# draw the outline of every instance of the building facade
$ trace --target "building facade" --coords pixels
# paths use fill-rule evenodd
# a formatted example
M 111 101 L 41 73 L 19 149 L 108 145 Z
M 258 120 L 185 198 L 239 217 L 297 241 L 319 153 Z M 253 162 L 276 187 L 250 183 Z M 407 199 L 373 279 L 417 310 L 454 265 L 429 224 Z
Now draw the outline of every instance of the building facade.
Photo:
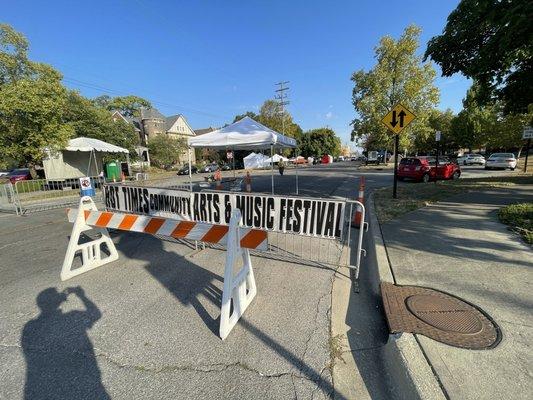
M 163 115 L 155 108 L 146 109 L 142 108 L 139 117 L 128 117 L 123 115 L 118 111 L 112 112 L 112 118 L 116 120 L 120 118 L 127 122 L 132 124 L 139 135 L 140 141 L 140 147 L 146 148 L 151 138 L 160 135 L 167 135 L 172 138 L 177 139 L 182 139 L 186 141 L 189 138 L 195 136 L 195 133 L 188 123 L 185 117 L 181 114 L 174 115 L 167 117 Z M 188 151 L 186 148 L 179 157 L 181 164 L 186 163 L 188 159 Z M 194 152 L 191 152 L 192 163 L 195 164 L 196 160 Z

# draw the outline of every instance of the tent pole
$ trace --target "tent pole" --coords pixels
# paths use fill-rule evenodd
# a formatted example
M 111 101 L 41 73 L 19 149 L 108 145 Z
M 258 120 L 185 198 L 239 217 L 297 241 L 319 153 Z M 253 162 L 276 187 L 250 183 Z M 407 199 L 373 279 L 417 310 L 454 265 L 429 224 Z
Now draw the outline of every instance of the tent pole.
M 273 154 L 273 145 L 271 145 L 271 181 L 271 190 L 273 195 L 274 193 L 274 176 L 273 169 L 274 171 Z
M 190 191 L 192 192 L 192 176 L 191 155 L 191 149 L 189 146 L 188 151 L 188 158 L 189 180 Z
M 234 148 L 232 148 L 232 158 L 233 170 L 233 174 L 234 180 L 236 179 L 235 162 L 235 155 Z
M 298 172 L 298 162 L 299 150 L 300 149 L 296 148 L 296 175 L 296 195 L 300 194 L 299 193 L 299 189 Z

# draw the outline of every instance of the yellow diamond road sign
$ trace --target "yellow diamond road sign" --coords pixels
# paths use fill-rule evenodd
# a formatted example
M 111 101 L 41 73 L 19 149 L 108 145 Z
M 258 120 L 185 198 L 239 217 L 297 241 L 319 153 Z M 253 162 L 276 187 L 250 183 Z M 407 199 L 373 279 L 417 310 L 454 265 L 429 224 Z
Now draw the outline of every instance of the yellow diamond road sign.
M 388 129 L 397 134 L 399 133 L 411 123 L 416 117 L 414 114 L 401 104 L 398 103 L 381 121 L 386 125 Z

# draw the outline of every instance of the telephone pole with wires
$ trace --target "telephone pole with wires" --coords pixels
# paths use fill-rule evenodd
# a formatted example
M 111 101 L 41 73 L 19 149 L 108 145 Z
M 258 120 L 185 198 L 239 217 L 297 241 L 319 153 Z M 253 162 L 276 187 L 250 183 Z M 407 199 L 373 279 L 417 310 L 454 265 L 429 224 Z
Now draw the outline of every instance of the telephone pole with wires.
M 284 127 L 284 116 L 285 106 L 289 104 L 287 90 L 288 92 L 289 88 L 287 85 L 291 82 L 287 81 L 282 81 L 275 84 L 280 87 L 274 91 L 276 92 L 275 98 L 278 102 L 280 109 L 282 124 L 282 134 L 285 134 Z

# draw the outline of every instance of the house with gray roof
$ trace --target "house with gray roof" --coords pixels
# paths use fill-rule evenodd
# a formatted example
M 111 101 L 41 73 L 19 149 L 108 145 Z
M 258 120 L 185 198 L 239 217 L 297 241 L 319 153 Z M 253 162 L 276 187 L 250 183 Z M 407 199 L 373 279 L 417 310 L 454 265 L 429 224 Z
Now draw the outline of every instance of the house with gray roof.
M 147 109 L 141 108 L 139 117 L 130 117 L 122 115 L 119 111 L 115 111 L 111 114 L 114 120 L 121 118 L 126 122 L 133 124 L 135 130 L 139 133 L 141 145 L 143 147 L 148 145 L 150 138 L 160 135 L 167 135 L 170 137 L 178 139 L 179 138 L 187 139 L 196 135 L 186 119 L 182 114 L 178 114 L 166 117 L 154 108 Z M 182 163 L 187 161 L 188 157 L 186 149 L 180 157 Z M 194 152 L 192 154 L 192 162 L 196 163 Z

